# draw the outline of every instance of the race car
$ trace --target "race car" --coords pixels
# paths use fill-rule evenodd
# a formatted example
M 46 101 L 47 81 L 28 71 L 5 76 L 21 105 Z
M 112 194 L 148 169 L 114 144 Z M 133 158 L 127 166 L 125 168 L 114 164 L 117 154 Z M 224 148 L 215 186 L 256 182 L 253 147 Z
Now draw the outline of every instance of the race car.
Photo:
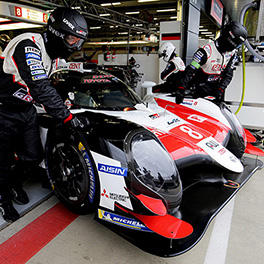
M 42 140 L 46 152 L 45 164 L 53 190 L 59 199 L 70 209 L 81 214 L 95 212 L 96 220 L 118 233 L 140 248 L 152 254 L 164 257 L 175 256 L 183 253 L 192 248 L 202 237 L 212 219 L 254 173 L 258 169 L 262 168 L 262 164 L 258 159 L 243 156 L 247 140 L 243 129 L 227 109 L 217 109 L 224 116 L 219 120 L 193 108 L 189 108 L 183 105 L 178 105 L 161 98 L 144 103 L 132 89 L 112 74 L 93 68 L 85 69 L 82 63 L 64 63 L 62 67 L 57 67 L 50 77 L 55 87 L 67 106 L 86 126 L 82 129 L 74 129 L 69 126 L 58 124 L 45 111 L 41 106 L 37 106 L 41 130 Z

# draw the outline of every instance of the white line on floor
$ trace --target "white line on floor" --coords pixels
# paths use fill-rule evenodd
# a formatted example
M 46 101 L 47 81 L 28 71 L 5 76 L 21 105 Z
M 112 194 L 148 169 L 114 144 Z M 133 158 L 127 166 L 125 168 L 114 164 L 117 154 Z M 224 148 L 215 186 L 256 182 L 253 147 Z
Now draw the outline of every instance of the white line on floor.
M 235 199 L 233 198 L 222 210 L 217 216 L 215 219 L 213 230 L 210 239 L 208 247 L 205 258 L 204 264 L 224 264 L 226 256 L 228 244 L 229 236 L 231 225 L 234 206 Z

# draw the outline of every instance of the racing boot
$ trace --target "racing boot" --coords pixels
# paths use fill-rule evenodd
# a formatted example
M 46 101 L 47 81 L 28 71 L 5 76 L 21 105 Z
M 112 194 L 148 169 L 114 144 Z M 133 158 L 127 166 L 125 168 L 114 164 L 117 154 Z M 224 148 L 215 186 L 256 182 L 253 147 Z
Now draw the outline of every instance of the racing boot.
M 13 222 L 17 220 L 20 216 L 17 211 L 13 206 L 12 202 L 9 196 L 9 194 L 5 193 L 1 192 L 3 193 L 0 193 L 0 212 L 2 215 L 5 221 L 9 222 Z
M 10 191 L 12 200 L 16 203 L 20 205 L 23 205 L 28 203 L 29 201 L 28 195 L 27 194 L 20 184 L 16 184 L 16 185 L 11 186 Z

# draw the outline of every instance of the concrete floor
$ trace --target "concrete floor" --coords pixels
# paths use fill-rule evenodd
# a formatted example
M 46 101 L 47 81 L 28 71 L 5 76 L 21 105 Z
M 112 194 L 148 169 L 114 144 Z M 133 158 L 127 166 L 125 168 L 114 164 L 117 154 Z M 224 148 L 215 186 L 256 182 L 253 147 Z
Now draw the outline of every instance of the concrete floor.
M 93 215 L 79 216 L 65 229 L 60 233 L 25 263 L 32 264 L 83 264 L 91 263 L 100 264 L 137 264 L 141 263 L 148 264 L 214 264 L 263 264 L 264 254 L 264 212 L 263 208 L 264 200 L 264 168 L 253 175 L 249 181 L 217 216 L 210 225 L 201 241 L 192 249 L 183 255 L 171 258 L 162 258 L 151 255 L 142 251 L 94 220 Z M 8 226 L 0 232 L 0 245 L 56 204 L 59 201 L 53 196 L 15 222 Z

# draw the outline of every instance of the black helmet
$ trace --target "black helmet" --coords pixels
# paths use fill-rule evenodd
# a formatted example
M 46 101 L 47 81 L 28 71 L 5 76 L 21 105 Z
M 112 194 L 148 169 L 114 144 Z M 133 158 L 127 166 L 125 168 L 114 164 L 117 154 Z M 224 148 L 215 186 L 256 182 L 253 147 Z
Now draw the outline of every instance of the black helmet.
M 86 21 L 84 17 L 77 11 L 71 8 L 59 7 L 52 12 L 48 20 L 46 38 L 46 45 L 48 53 L 52 59 L 60 57 L 65 58 L 69 57 L 74 51 L 80 50 L 83 44 L 86 39 L 88 34 L 88 30 Z
M 239 47 L 246 39 L 248 35 L 246 28 L 241 24 L 241 23 L 232 21 L 227 24 L 223 27 L 221 31 L 220 36 L 217 40 L 218 47 L 220 51 L 224 52 L 229 51 L 231 51 Z

